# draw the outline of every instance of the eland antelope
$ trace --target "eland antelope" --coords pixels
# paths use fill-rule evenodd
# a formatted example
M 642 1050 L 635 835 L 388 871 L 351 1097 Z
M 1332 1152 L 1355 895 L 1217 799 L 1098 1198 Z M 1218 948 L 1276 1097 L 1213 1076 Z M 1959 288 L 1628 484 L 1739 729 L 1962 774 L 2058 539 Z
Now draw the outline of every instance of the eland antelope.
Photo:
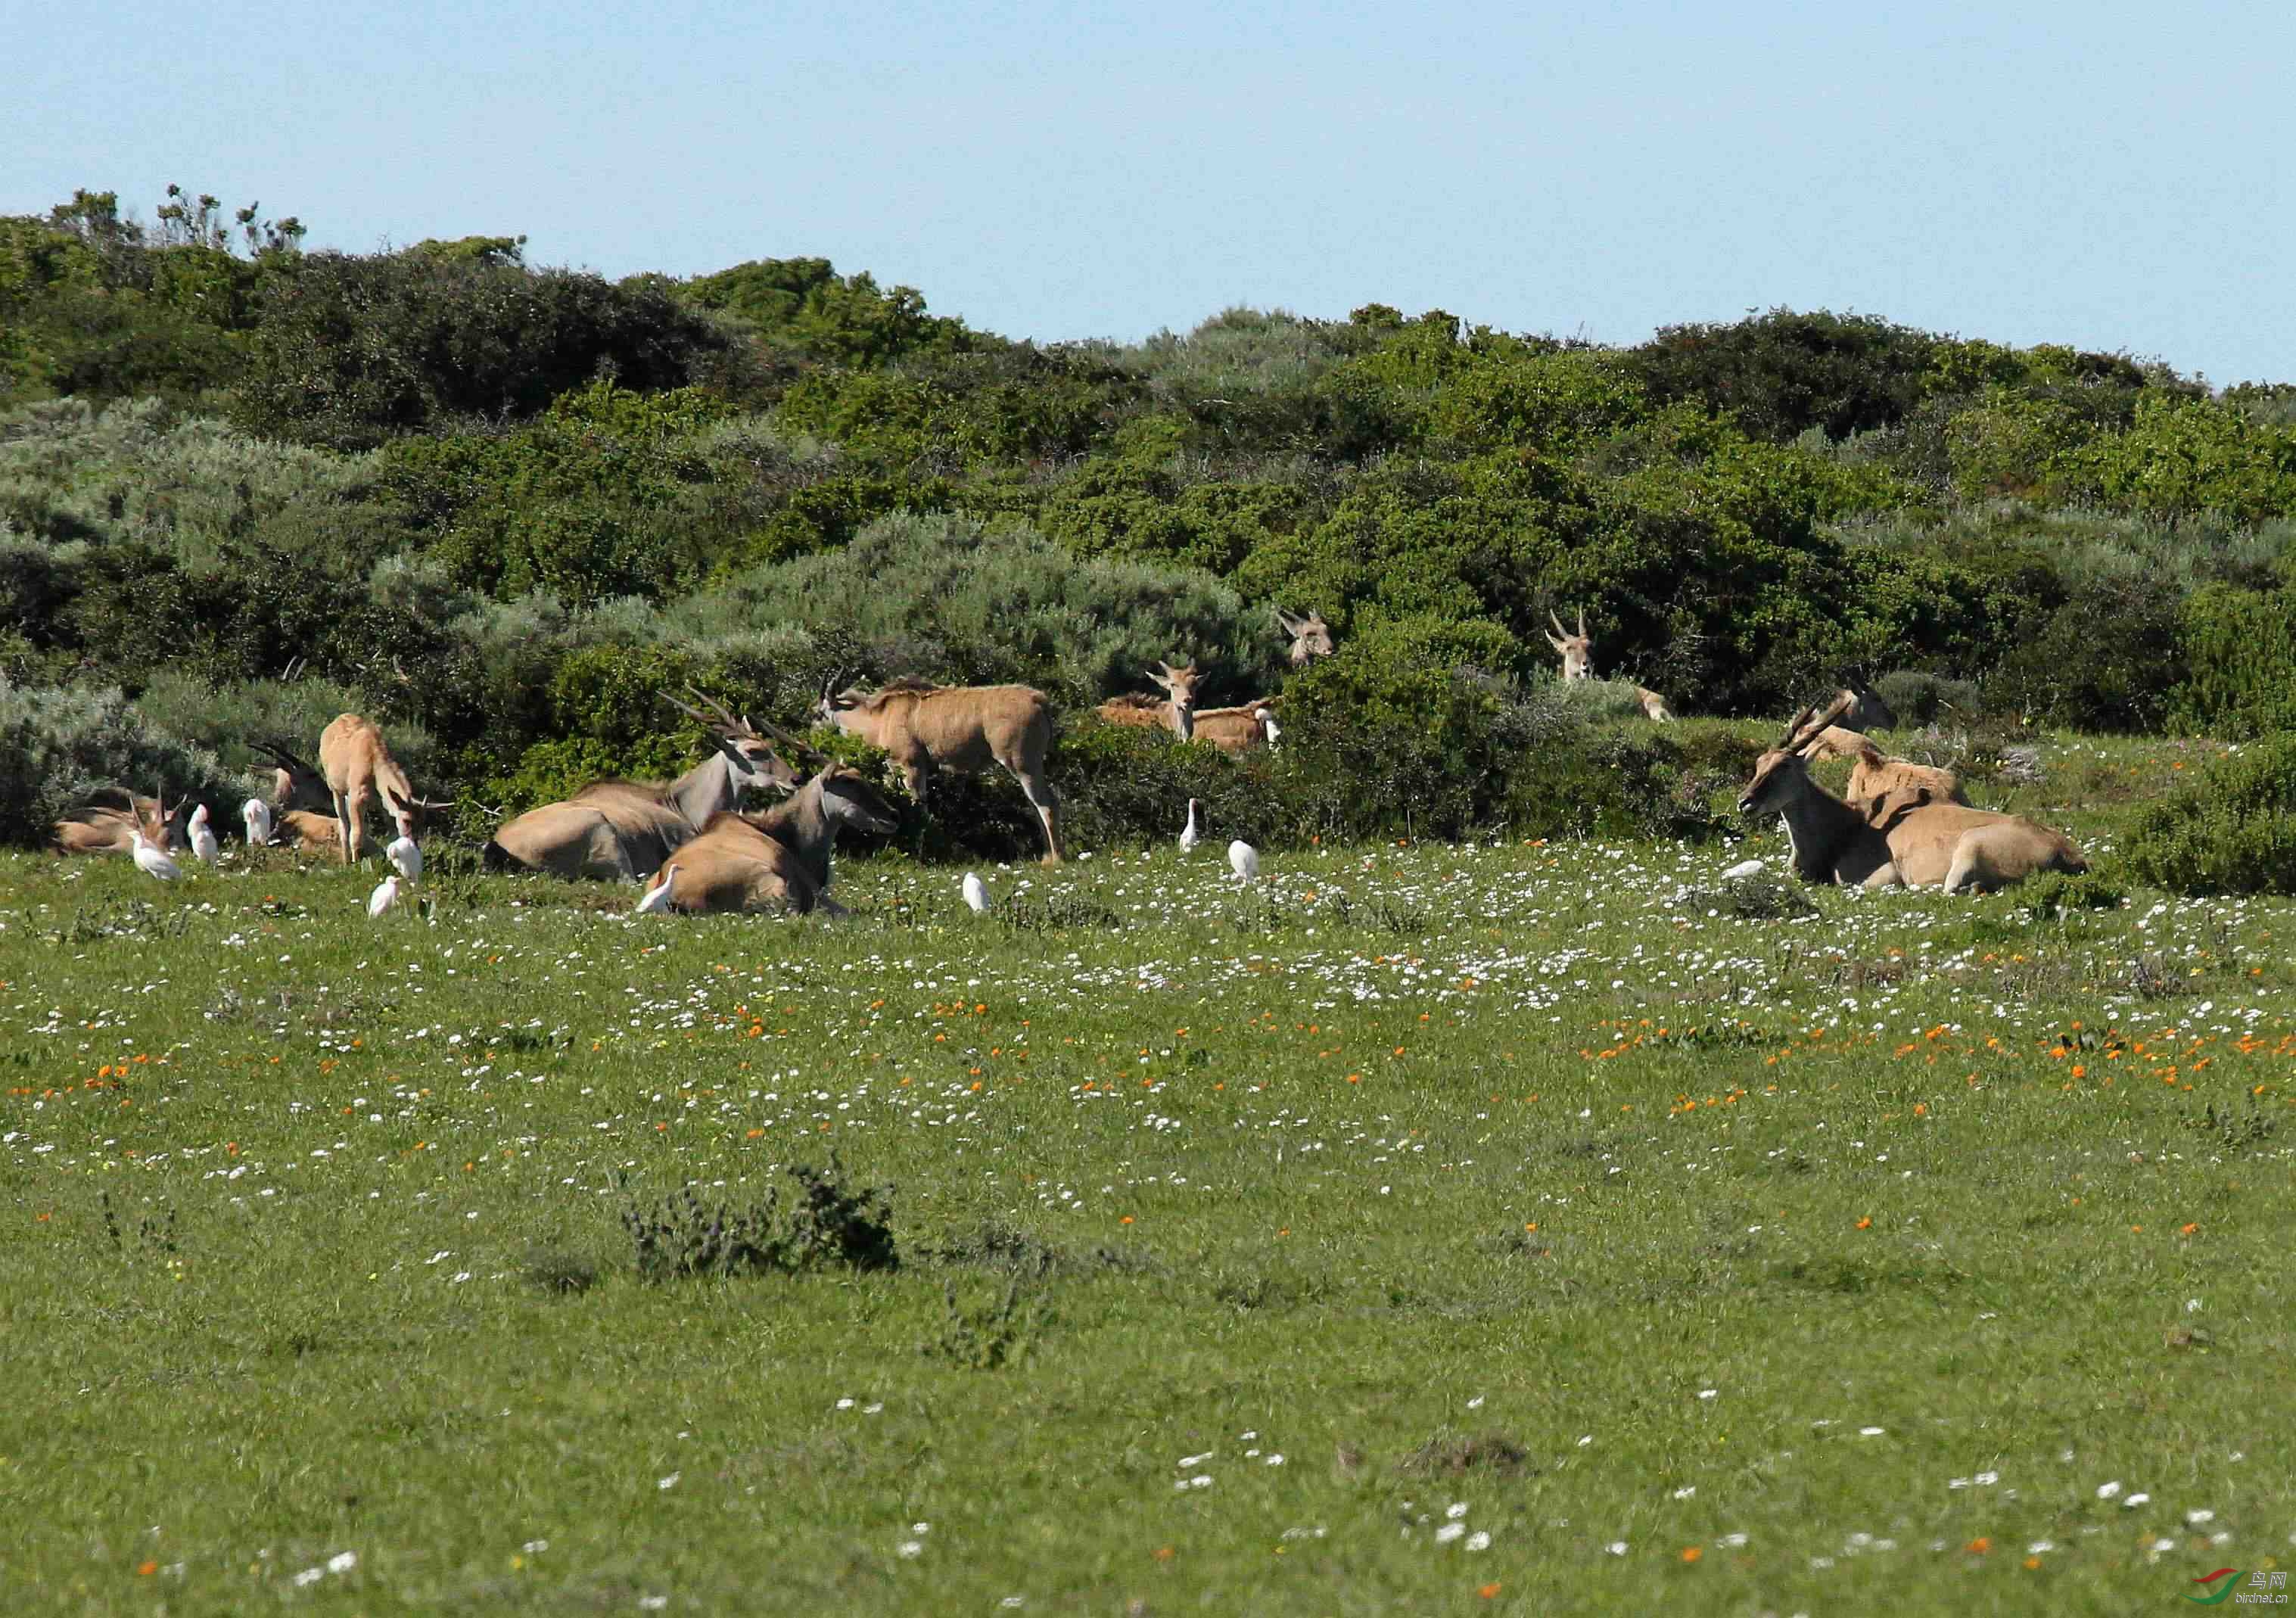
M 974 687 L 944 686 L 911 678 L 890 681 L 873 693 L 851 687 L 837 692 L 833 678 L 825 685 L 817 707 L 821 719 L 886 752 L 902 772 L 908 794 L 922 808 L 931 776 L 938 770 L 977 775 L 997 764 L 1013 775 L 1040 819 L 1046 843 L 1046 863 L 1059 863 L 1064 857 L 1060 834 L 1060 800 L 1045 767 L 1054 728 L 1049 699 L 1033 687 L 1013 685 Z
M 1942 884 L 1947 891 L 2004 887 L 2045 869 L 2078 873 L 2088 868 L 2076 849 L 2062 834 L 2028 819 L 1936 801 L 1923 788 L 1899 793 L 1864 813 L 1827 792 L 1810 776 L 1801 750 L 1814 736 L 1816 715 L 1804 710 L 1775 748 L 1762 754 L 1738 804 L 1742 813 L 1780 816 L 1784 819 L 1795 871 L 1806 879 L 1872 887 Z

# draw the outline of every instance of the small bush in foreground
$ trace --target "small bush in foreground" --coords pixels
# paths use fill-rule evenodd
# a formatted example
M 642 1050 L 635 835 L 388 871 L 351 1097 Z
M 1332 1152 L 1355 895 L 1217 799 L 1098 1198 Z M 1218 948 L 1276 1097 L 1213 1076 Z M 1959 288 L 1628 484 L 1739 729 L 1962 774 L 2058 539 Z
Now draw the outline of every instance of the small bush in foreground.
M 793 1274 L 835 1266 L 866 1271 L 896 1269 L 899 1262 L 889 1219 L 890 1187 L 849 1187 L 834 1152 L 825 1170 L 796 1164 L 786 1171 L 802 1188 L 797 1206 L 784 1212 L 778 1187 L 769 1188 L 764 1201 L 745 1209 L 726 1204 L 705 1205 L 691 1188 L 668 1196 L 651 1212 L 635 1203 L 624 1211 L 622 1222 L 632 1236 L 640 1275 L 652 1280 L 767 1273 Z

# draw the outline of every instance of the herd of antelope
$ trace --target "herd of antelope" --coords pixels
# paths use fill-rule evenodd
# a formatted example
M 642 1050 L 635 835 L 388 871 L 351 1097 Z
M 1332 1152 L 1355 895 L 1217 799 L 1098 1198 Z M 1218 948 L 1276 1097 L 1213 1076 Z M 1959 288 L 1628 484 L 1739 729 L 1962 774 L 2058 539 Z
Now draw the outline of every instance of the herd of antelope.
M 664 697 L 707 730 L 711 754 L 676 780 L 654 784 L 605 778 L 504 823 L 483 850 L 488 869 L 645 884 L 640 911 L 844 913 L 827 895 L 836 834 L 846 826 L 881 835 L 898 827 L 899 811 L 875 784 L 791 735 L 692 692 L 701 709 Z M 1762 754 L 1738 804 L 1744 814 L 1781 817 L 1795 872 L 1804 879 L 1868 886 L 1942 884 L 1947 891 L 2004 886 L 2042 870 L 2084 871 L 2082 858 L 2062 834 L 2025 818 L 1971 808 L 1954 772 L 1884 755 L 1867 733 L 1896 723 L 1878 693 L 1857 684 L 1794 718 L 1776 746 Z M 820 694 L 816 720 L 884 751 L 921 808 L 935 773 L 980 774 L 999 766 L 1014 777 L 1041 823 L 1047 864 L 1063 859 L 1059 797 L 1046 772 L 1055 715 L 1045 694 L 1026 686 L 947 686 L 902 678 L 866 692 L 831 679 Z M 373 797 L 398 835 L 382 851 L 398 874 L 376 890 L 369 908 L 379 916 L 397 902 L 398 880 L 420 876 L 422 817 L 447 805 L 418 797 L 373 721 L 344 713 L 322 732 L 316 767 L 275 739 L 253 743 L 274 767 L 273 794 L 242 806 L 249 846 L 280 842 L 353 863 L 364 850 L 367 799 Z M 152 875 L 179 875 L 167 850 L 183 842 L 203 861 L 219 858 L 205 809 L 113 791 L 55 825 L 53 845 L 62 853 L 129 855 Z M 1161 694 L 1118 696 L 1095 710 L 1105 723 L 1160 728 L 1238 754 L 1277 746 L 1277 695 L 1212 710 L 1196 705 L 1203 674 L 1193 661 L 1146 671 Z M 1295 669 L 1334 651 L 1332 631 L 1318 612 L 1297 616 L 1276 609 Z M 1563 681 L 1593 679 L 1593 642 L 1580 611 L 1575 634 L 1548 612 Z M 1830 793 L 1808 773 L 1811 761 L 1850 760 L 1847 798 Z M 1664 697 L 1636 685 L 1638 705 L 1654 723 L 1675 719 Z M 769 809 L 745 810 L 751 793 L 783 793 Z M 1196 801 L 1190 800 L 1183 850 L 1196 839 Z

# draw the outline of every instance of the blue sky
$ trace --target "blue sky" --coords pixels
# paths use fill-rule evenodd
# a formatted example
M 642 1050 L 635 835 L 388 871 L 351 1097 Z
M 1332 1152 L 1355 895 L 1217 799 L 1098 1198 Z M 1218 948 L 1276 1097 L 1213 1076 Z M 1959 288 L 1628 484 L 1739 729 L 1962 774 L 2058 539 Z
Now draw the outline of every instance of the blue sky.
M 21 9 L 7 25 L 13 93 L 0 103 L 0 212 L 39 212 L 79 187 L 117 190 L 147 218 L 168 181 L 303 218 L 316 244 L 360 251 L 433 236 L 526 233 L 530 262 L 690 275 L 760 257 L 818 256 L 922 289 L 933 309 L 1014 337 L 1132 339 L 1242 303 L 1334 317 L 1371 300 L 1502 326 L 1631 343 L 1662 324 L 1821 306 L 2019 344 L 2057 341 L 2157 357 L 2216 382 L 2296 378 L 2296 320 L 2290 317 L 2296 9 L 2282 4 L 1625 4 L 1504 13 L 1473 5 L 1103 5 L 1084 20 L 1046 4 L 161 4 L 143 0 Z

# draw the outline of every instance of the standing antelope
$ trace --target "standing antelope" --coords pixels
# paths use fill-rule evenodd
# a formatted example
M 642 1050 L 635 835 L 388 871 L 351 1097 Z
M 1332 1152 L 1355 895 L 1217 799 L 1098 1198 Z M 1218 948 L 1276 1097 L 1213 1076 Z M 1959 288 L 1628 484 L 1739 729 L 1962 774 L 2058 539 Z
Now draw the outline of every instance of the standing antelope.
M 909 794 L 922 807 L 930 780 L 937 768 L 973 775 L 998 764 L 1013 775 L 1041 821 L 1046 842 L 1046 863 L 1059 863 L 1064 857 L 1059 834 L 1060 799 L 1045 768 L 1054 727 L 1051 705 L 1042 692 L 1022 686 L 951 687 L 914 679 L 896 679 L 870 694 L 853 687 L 836 693 L 833 679 L 825 686 L 817 709 L 823 720 L 886 752 L 902 771 Z
M 1593 678 L 1591 637 L 1587 629 L 1582 607 L 1577 613 L 1578 633 L 1570 634 L 1550 608 L 1549 615 L 1554 632 L 1546 636 L 1552 646 L 1562 659 L 1561 677 L 1566 682 Z M 1676 719 L 1663 696 L 1655 691 L 1636 685 L 1634 688 L 1638 703 L 1646 716 L 1655 723 L 1671 723 Z
M 1865 814 L 1825 791 L 1810 776 L 1801 751 L 1816 735 L 1817 716 L 1806 710 L 1788 727 L 1778 746 L 1762 754 L 1738 805 L 1748 815 L 1780 814 L 1785 823 L 1795 871 L 1807 879 L 1874 887 L 1939 883 L 1949 892 L 1972 887 L 1991 890 L 2046 869 L 2079 873 L 2088 868 L 2075 847 L 2062 834 L 2030 820 L 1933 801 L 1924 788 L 1898 793 Z
M 776 752 L 769 738 L 746 718 L 737 718 L 724 705 L 688 691 L 710 710 L 706 713 L 662 693 L 662 699 L 706 727 L 715 749 L 709 758 L 668 784 L 645 784 L 613 779 L 591 782 L 569 799 L 533 809 L 504 824 L 483 850 L 488 869 L 529 869 L 574 879 L 637 881 L 651 876 L 718 813 L 738 809 L 747 791 L 761 788 L 793 789 L 801 778 Z
M 1332 654 L 1335 648 L 1331 630 L 1320 612 L 1312 610 L 1304 616 L 1294 616 L 1277 604 L 1275 612 L 1280 626 L 1289 638 L 1288 659 L 1293 669 L 1304 668 L 1316 659 Z
M 1169 727 L 1183 741 L 1193 735 L 1197 691 L 1203 676 L 1193 661 L 1179 669 L 1164 662 L 1147 671 L 1147 677 L 1166 691 L 1163 702 L 1137 694 L 1109 700 L 1095 710 L 1103 721 L 1138 727 Z
M 423 810 L 447 807 L 415 796 L 406 776 L 390 754 L 378 727 L 359 714 L 343 713 L 327 726 L 320 738 L 319 762 L 342 834 L 342 862 L 353 863 L 363 837 L 365 799 L 372 791 L 395 823 L 401 836 L 414 836 Z

